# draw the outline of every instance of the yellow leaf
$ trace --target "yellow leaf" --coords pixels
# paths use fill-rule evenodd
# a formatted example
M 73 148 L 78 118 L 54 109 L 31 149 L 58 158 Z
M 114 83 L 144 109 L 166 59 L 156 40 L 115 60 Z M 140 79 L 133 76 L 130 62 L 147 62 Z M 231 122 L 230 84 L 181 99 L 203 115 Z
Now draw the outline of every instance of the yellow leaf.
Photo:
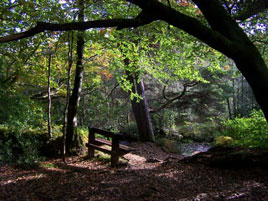
M 223 67 L 225 68 L 224 69 L 227 71 L 231 69 L 232 68 L 228 65 L 227 65 Z

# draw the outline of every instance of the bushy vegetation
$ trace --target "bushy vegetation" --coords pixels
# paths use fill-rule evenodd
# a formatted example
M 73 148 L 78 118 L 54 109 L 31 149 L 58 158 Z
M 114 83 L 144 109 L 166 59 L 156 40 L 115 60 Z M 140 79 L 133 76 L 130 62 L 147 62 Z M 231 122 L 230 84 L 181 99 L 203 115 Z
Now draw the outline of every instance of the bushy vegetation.
M 37 128 L 29 128 L 28 124 L 28 128 L 19 126 L 16 127 L 7 125 L 0 125 L 0 163 L 13 163 L 20 166 L 25 167 L 34 167 L 38 165 L 40 161 L 44 160 L 46 158 L 57 157 L 61 156 L 62 142 L 62 125 L 53 125 L 53 134 L 51 139 L 48 135 L 46 128 L 47 129 L 45 122 L 44 121 L 42 126 Z M 88 129 L 79 128 L 77 132 L 83 143 L 87 142 L 88 136 Z M 20 125 L 20 122 L 17 123 Z
M 266 121 L 262 112 L 260 111 L 253 111 L 248 118 L 244 117 L 236 118 L 232 120 L 230 119 L 223 122 L 224 126 L 223 136 L 231 136 L 234 140 L 233 145 L 236 146 L 242 146 L 255 148 L 259 147 L 264 148 L 268 148 L 268 125 Z
M 34 166 L 42 159 L 41 154 L 41 148 L 44 147 L 48 139 L 46 135 L 29 130 L 21 131 L 9 129 L 7 127 L 1 126 L 0 129 L 0 163 L 15 163 L 21 166 Z
M 40 127 L 43 121 L 44 116 L 44 112 L 43 109 L 40 104 L 37 103 L 30 99 L 30 97 L 28 96 L 13 92 L 14 91 L 8 91 L 0 90 L 0 123 L 3 124 L 8 125 L 8 127 L 14 130 L 23 129 L 27 128 L 28 127 Z

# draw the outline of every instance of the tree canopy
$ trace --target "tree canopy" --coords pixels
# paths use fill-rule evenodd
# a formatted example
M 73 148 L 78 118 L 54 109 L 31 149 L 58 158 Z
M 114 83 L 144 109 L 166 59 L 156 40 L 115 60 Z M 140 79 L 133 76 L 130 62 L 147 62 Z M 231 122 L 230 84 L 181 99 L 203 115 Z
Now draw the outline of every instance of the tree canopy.
M 70 18 L 66 12 L 69 9 L 68 2 L 55 4 L 53 0 L 51 6 L 47 9 L 58 9 L 60 12 L 56 18 L 51 19 L 47 16 L 43 16 L 35 17 L 31 23 L 36 23 L 36 25 L 29 24 L 25 24 L 25 19 L 18 19 L 19 23 L 15 25 L 11 23 L 10 29 L 5 30 L 4 36 L 0 38 L 1 43 L 30 37 L 42 32 L 49 31 L 53 32 L 57 31 L 82 30 L 93 28 L 115 27 L 119 30 L 124 28 L 139 27 L 156 21 L 161 20 L 186 32 L 203 42 L 234 60 L 238 68 L 246 78 L 253 90 L 255 96 L 262 109 L 267 117 L 268 110 L 267 101 L 263 95 L 266 89 L 266 84 L 268 81 L 268 73 L 265 63 L 256 47 L 238 23 L 253 17 L 261 12 L 265 12 L 267 2 L 263 0 L 255 1 L 221 1 L 217 0 L 209 1 L 210 0 L 202 1 L 197 0 L 191 1 L 166 1 L 148 0 L 144 1 L 138 0 L 130 0 L 126 1 L 115 1 L 109 2 L 103 1 L 97 1 L 89 2 L 87 6 L 89 10 L 95 9 L 93 12 L 97 16 L 103 16 L 99 18 L 89 16 L 85 22 L 70 22 Z M 47 8 L 47 4 L 41 1 L 36 5 L 27 1 L 23 1 L 14 6 L 7 2 L 3 2 L 5 10 L 10 12 L 18 16 L 16 9 L 19 5 L 25 8 L 19 18 L 33 16 L 37 14 L 33 10 L 42 8 L 42 6 Z M 116 14 L 121 8 L 123 15 L 118 17 Z M 20 32 L 13 34 L 9 32 L 14 29 Z M 32 12 L 27 13 L 29 8 L 33 8 Z M 102 8 L 102 11 L 97 11 L 95 8 Z M 111 12 L 112 8 L 116 9 Z M 5 19 L 3 22 L 7 23 Z

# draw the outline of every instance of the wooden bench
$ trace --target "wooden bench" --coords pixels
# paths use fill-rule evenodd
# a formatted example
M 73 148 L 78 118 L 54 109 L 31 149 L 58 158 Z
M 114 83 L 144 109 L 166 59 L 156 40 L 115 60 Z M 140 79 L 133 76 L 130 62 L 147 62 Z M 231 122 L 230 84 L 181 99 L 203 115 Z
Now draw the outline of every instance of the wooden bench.
M 103 130 L 96 128 L 90 128 L 89 126 L 89 133 L 88 142 L 86 145 L 88 148 L 88 156 L 89 158 L 93 158 L 95 153 L 95 149 L 100 151 L 111 155 L 111 167 L 115 167 L 119 159 L 119 156 L 121 156 L 128 153 L 134 150 L 129 147 L 125 145 L 120 144 L 119 140 L 123 140 L 123 135 L 104 130 Z M 107 140 L 94 137 L 96 133 L 112 139 L 112 141 Z M 104 145 L 108 145 L 108 148 L 103 146 Z

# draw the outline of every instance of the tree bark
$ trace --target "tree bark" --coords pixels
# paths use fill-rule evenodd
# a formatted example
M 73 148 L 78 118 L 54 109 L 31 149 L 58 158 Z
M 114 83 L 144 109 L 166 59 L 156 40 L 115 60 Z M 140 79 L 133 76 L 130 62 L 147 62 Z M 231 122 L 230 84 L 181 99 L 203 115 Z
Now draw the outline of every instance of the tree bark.
M 135 118 L 139 134 L 140 140 L 145 141 L 153 141 L 155 140 L 154 135 L 152 124 L 149 114 L 148 104 L 146 99 L 143 81 L 142 78 L 139 83 L 136 78 L 132 75 L 128 75 L 128 78 L 133 85 L 132 90 L 135 94 L 136 93 L 143 98 L 141 100 L 137 100 L 136 96 L 131 102 L 132 108 Z
M 240 118 L 241 116 L 241 98 L 240 100 L 241 97 L 240 96 L 241 92 L 240 87 L 239 76 L 237 79 L 237 89 L 235 93 L 236 93 L 237 100 L 236 98 L 237 102 L 237 113 Z
M 49 53 L 48 69 L 47 80 L 48 84 L 47 88 L 48 98 L 48 114 L 47 112 L 48 118 L 47 126 L 48 128 L 48 135 L 50 139 L 52 136 L 51 120 L 51 101 L 50 90 L 50 86 L 51 70 L 51 65 L 52 55 L 53 54 Z
M 227 103 L 227 107 L 230 120 L 231 118 L 232 120 L 232 112 L 231 111 L 230 102 L 229 98 L 226 98 Z
M 68 60 L 68 69 L 67 78 L 67 89 L 66 102 L 64 110 L 64 116 L 63 129 L 63 133 L 62 150 L 62 158 L 63 162 L 65 162 L 66 148 L 66 139 L 67 127 L 66 129 L 67 123 L 67 118 L 69 103 L 70 96 L 71 84 L 71 72 L 73 61 L 73 41 L 74 37 L 73 36 L 73 32 L 71 33 L 71 37 L 68 41 L 69 43 Z
M 235 78 L 232 79 L 233 93 L 233 98 L 232 96 L 233 102 L 232 101 L 233 104 L 233 118 L 237 117 L 237 103 L 236 99 L 235 86 Z
M 83 71 L 84 71 L 83 64 L 84 39 L 84 31 L 80 31 L 78 32 L 77 43 L 77 57 L 76 68 L 74 86 L 72 91 L 72 95 L 70 96 L 68 109 L 67 122 L 66 144 L 66 153 L 70 153 L 72 147 L 77 146 L 79 142 L 78 143 L 77 131 L 76 133 L 77 125 L 77 117 L 76 117 L 78 109 L 82 89 Z M 79 12 L 78 17 L 79 21 L 84 21 L 84 2 L 85 1 L 81 0 L 79 2 Z
M 236 59 L 235 62 L 237 66 L 241 72 L 245 77 L 252 89 L 256 100 L 264 113 L 266 120 L 268 120 L 268 95 L 267 97 L 268 91 L 268 70 L 262 58 L 257 51 L 246 50 L 248 51 L 244 54 L 246 55 L 241 55 L 241 58 Z M 248 57 L 248 59 L 245 58 Z

